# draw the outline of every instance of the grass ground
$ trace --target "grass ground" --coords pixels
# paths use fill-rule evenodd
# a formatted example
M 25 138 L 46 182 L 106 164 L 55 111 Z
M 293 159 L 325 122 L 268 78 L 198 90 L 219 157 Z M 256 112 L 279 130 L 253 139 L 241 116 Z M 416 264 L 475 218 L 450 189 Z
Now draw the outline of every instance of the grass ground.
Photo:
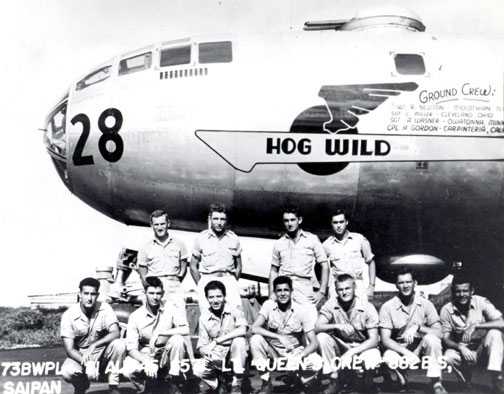
M 33 310 L 29 308 L 18 308 L 0 307 L 0 349 L 8 349 L 23 346 L 31 346 L 35 345 L 42 346 L 53 346 L 62 344 L 59 334 L 59 326 L 63 310 Z

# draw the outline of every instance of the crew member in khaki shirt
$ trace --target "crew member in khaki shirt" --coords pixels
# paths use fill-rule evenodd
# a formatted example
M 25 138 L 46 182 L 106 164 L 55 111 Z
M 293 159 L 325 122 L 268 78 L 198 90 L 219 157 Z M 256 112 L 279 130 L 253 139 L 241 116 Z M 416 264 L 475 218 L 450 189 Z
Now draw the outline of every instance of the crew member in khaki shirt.
M 363 301 L 373 298 L 376 275 L 376 270 L 374 258 L 369 241 L 362 235 L 358 233 L 348 231 L 348 220 L 346 214 L 343 210 L 336 210 L 331 217 L 331 223 L 333 230 L 333 235 L 328 238 L 324 241 L 323 246 L 328 258 L 330 266 L 329 292 L 330 296 L 334 296 L 334 283 L 337 276 L 344 273 L 350 274 L 354 277 L 356 286 L 356 295 Z
M 215 390 L 218 385 L 218 374 L 223 368 L 225 364 L 230 362 L 233 373 L 233 379 L 231 387 L 231 394 L 240 394 L 248 349 L 248 344 L 246 339 L 247 323 L 243 311 L 229 305 L 226 301 L 226 288 L 222 282 L 216 280 L 208 283 L 204 290 L 211 308 L 201 311 L 199 322 L 199 337 L 197 348 L 203 357 L 194 367 L 194 374 L 207 383 L 210 388 Z
M 300 304 L 292 302 L 293 281 L 287 276 L 279 276 L 274 279 L 273 287 L 276 297 L 276 301 L 268 300 L 263 304 L 257 319 L 254 323 L 251 330 L 254 335 L 250 338 L 250 345 L 253 358 L 253 363 L 261 374 L 262 387 L 256 392 L 270 394 L 272 389 L 269 372 L 265 372 L 264 367 L 273 359 L 285 356 L 288 360 L 286 368 L 295 371 L 300 371 L 302 384 L 310 382 L 322 365 L 322 360 L 316 352 L 318 345 L 314 329 L 317 318 L 317 312 L 314 306 L 309 304 Z M 304 365 L 304 370 L 300 365 L 300 360 Z M 302 343 L 307 343 L 306 347 Z
M 434 394 L 447 394 L 441 382 L 441 368 L 440 361 L 442 356 L 441 335 L 441 328 L 437 311 L 431 302 L 415 293 L 416 282 L 411 270 L 403 269 L 398 272 L 396 278 L 396 286 L 399 294 L 383 304 L 379 313 L 380 336 L 383 346 L 386 350 L 383 355 L 383 361 L 396 372 L 402 386 L 407 385 L 404 377 L 399 370 L 403 358 L 411 366 L 421 367 L 420 356 L 429 356 L 429 362 L 426 372 L 427 377 L 431 378 Z
M 73 385 L 76 394 L 83 394 L 89 387 L 89 380 L 98 380 L 100 371 L 107 373 L 111 392 L 118 393 L 119 373 L 126 351 L 124 342 L 119 339 L 120 333 L 117 318 L 109 304 L 97 302 L 98 292 L 100 285 L 99 281 L 94 278 L 84 278 L 79 285 L 79 303 L 72 306 L 65 311 L 61 320 L 61 335 L 67 356 L 62 366 L 62 375 L 65 380 Z
M 128 321 L 126 340 L 128 355 L 124 362 L 123 375 L 131 380 L 138 390 L 147 390 L 161 386 L 167 375 L 173 378 L 179 376 L 181 372 L 187 372 L 184 368 L 190 369 L 190 362 L 184 359 L 186 352 L 184 336 L 189 334 L 189 329 L 186 317 L 184 313 L 170 305 L 162 307 L 163 287 L 161 279 L 154 277 L 147 277 L 145 283 L 146 303 L 131 314 Z M 174 383 L 173 379 L 169 382 L 178 386 L 181 382 Z
M 458 273 L 454 278 L 451 285 L 452 301 L 442 307 L 440 314 L 443 336 L 443 341 L 447 349 L 444 356 L 456 373 L 466 385 L 470 387 L 472 369 L 482 355 L 488 356 L 487 369 L 492 376 L 493 392 L 504 393 L 504 382 L 502 372 L 502 367 L 504 355 L 504 346 L 503 339 L 504 321 L 502 314 L 488 299 L 474 294 L 471 278 L 464 274 Z
M 327 295 L 327 289 L 329 274 L 329 270 L 326 256 L 321 243 L 316 235 L 302 230 L 300 226 L 303 220 L 297 207 L 293 207 L 284 208 L 282 216 L 286 233 L 277 240 L 273 246 L 273 252 L 269 280 L 269 287 L 270 297 L 274 298 L 275 294 L 273 286 L 273 282 L 277 276 L 281 275 L 290 277 L 293 283 L 293 301 L 299 303 L 304 303 L 321 306 L 321 303 Z M 321 281 L 319 291 L 315 292 L 312 280 L 314 273 L 315 264 L 321 264 Z
M 227 302 L 238 308 L 242 308 L 240 292 L 238 280 L 240 278 L 242 266 L 241 259 L 241 248 L 239 240 L 235 233 L 226 228 L 227 222 L 227 213 L 226 208 L 222 205 L 213 204 L 210 206 L 209 221 L 210 229 L 203 231 L 197 236 L 192 254 L 191 264 L 190 268 L 192 277 L 197 284 L 198 299 L 200 310 L 205 310 L 209 308 L 208 302 L 205 296 L 204 289 L 207 283 L 213 280 L 219 280 L 226 286 Z
M 144 286 L 146 277 L 156 277 L 160 278 L 163 284 L 165 304 L 169 303 L 185 312 L 185 300 L 181 282 L 185 276 L 187 268 L 187 264 L 189 256 L 185 246 L 182 242 L 172 236 L 168 231 L 170 224 L 168 214 L 162 210 L 156 210 L 151 215 L 151 227 L 155 237 L 141 249 L 139 251 L 137 260 L 138 264 L 138 271 Z
M 330 374 L 331 382 L 327 392 L 338 392 L 340 385 L 338 379 L 338 366 L 335 362 L 336 357 L 340 357 L 340 367 L 347 368 L 353 364 L 353 359 L 357 356 L 365 369 L 364 392 L 371 392 L 375 390 L 372 379 L 375 369 L 381 362 L 381 357 L 378 348 L 379 339 L 378 328 L 379 321 L 377 312 L 374 306 L 368 302 L 364 302 L 355 296 L 355 281 L 350 274 L 341 274 L 336 279 L 336 297 L 331 297 L 320 310 L 318 319 L 315 328 L 324 363 L 323 373 Z

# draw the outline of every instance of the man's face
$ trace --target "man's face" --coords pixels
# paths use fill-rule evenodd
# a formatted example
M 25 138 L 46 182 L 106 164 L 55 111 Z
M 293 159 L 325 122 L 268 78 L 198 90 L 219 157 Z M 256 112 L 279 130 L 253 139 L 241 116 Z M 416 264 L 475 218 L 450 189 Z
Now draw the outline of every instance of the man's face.
M 94 308 L 96 304 L 97 300 L 97 298 L 99 294 L 96 288 L 92 286 L 83 286 L 79 293 L 80 295 L 80 303 L 83 308 L 89 310 Z
M 282 283 L 282 284 L 278 284 L 274 289 L 277 300 L 278 303 L 284 305 L 290 302 L 291 300 L 291 294 L 292 290 L 287 283 Z
M 293 213 L 284 213 L 283 216 L 283 223 L 285 228 L 288 233 L 294 233 L 299 229 L 300 225 L 302 222 L 302 218 L 297 216 Z
M 409 296 L 413 294 L 416 285 L 416 281 L 414 281 L 411 274 L 407 273 L 402 275 L 398 275 L 396 283 L 396 286 L 400 294 L 404 296 Z
M 344 234 L 346 231 L 348 226 L 348 222 L 346 219 L 344 214 L 340 214 L 338 215 L 334 215 L 331 222 L 333 230 L 335 234 L 340 235 Z
M 225 297 L 221 290 L 219 289 L 212 289 L 208 291 L 207 298 L 209 304 L 212 310 L 217 311 L 221 311 L 224 306 L 225 301 Z
M 355 291 L 355 284 L 353 280 L 350 279 L 339 282 L 336 282 L 336 292 L 339 300 L 340 300 L 346 303 L 350 302 L 354 299 Z
M 227 214 L 223 212 L 212 212 L 210 218 L 210 224 L 211 228 L 214 232 L 218 234 L 223 232 L 225 230 L 227 221 Z
M 159 307 L 162 298 L 164 293 L 163 289 L 161 287 L 157 287 L 149 286 L 146 290 L 146 298 L 147 302 L 150 307 Z
M 152 218 L 151 226 L 153 230 L 156 237 L 159 238 L 164 238 L 166 237 L 168 233 L 168 229 L 170 225 L 166 215 L 161 216 Z
M 473 294 L 473 291 L 470 283 L 462 283 L 460 284 L 456 284 L 453 289 L 452 292 L 453 299 L 455 304 L 459 306 L 464 306 L 464 307 L 469 305 Z

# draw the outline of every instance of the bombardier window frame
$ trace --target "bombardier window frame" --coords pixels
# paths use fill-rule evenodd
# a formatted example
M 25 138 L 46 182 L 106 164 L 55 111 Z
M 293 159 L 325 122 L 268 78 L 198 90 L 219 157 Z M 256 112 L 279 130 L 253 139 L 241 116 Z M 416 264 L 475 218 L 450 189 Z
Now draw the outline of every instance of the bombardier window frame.
M 67 105 L 68 101 L 66 99 L 58 105 L 56 107 L 48 116 L 46 120 L 46 126 L 45 141 L 48 148 L 53 152 L 63 156 L 66 156 L 66 127 Z
M 161 48 L 159 52 L 159 66 L 163 68 L 182 65 L 186 65 L 191 63 L 191 58 L 192 50 L 190 44 L 184 44 L 186 45 L 181 45 L 169 47 Z M 171 54 L 175 56 L 170 56 L 164 59 L 165 54 Z M 165 60 L 165 62 L 162 61 Z
M 118 75 L 121 76 L 128 75 L 137 72 L 146 70 L 151 68 L 152 64 L 152 52 L 146 52 L 125 58 L 120 60 L 119 65 Z M 138 64 L 128 65 L 128 61 L 134 61 L 137 59 L 143 59 L 142 63 Z
M 232 41 L 215 41 L 211 42 L 204 42 L 198 44 L 198 62 L 201 64 L 224 63 L 231 63 L 233 60 L 233 48 Z
M 97 84 L 106 80 L 111 77 L 112 65 L 107 65 L 100 68 L 90 73 L 76 83 L 75 91 L 79 91 L 85 89 L 89 87 Z M 93 80 L 93 78 L 98 76 L 98 80 Z M 89 83 L 90 79 L 92 81 Z

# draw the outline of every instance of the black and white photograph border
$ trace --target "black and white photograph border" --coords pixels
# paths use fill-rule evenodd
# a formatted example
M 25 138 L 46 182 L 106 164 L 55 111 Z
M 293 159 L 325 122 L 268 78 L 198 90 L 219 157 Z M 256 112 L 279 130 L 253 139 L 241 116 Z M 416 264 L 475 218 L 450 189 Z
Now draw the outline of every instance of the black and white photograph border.
M 65 355 L 59 332 L 61 312 L 77 300 L 78 282 L 89 275 L 103 280 L 102 300 L 122 250 L 139 250 L 152 236 L 147 216 L 157 207 L 169 211 L 173 232 L 191 252 L 197 233 L 206 228 L 207 206 L 216 202 L 228 205 L 230 228 L 241 238 L 244 279 L 240 281 L 242 296 L 267 297 L 273 243 L 283 230 L 279 208 L 288 203 L 299 205 L 304 215 L 303 227 L 323 240 L 331 234 L 330 211 L 340 207 L 350 212 L 350 230 L 366 235 L 376 256 L 377 274 L 375 298 L 387 300 L 395 290 L 392 277 L 396 266 L 411 265 L 418 269 L 421 291 L 440 307 L 449 300 L 452 270 L 465 269 L 475 280 L 477 294 L 486 296 L 502 311 L 504 278 L 500 231 L 503 225 L 504 177 L 499 134 L 504 132 L 504 62 L 501 48 L 504 44 L 504 7 L 499 0 L 469 1 L 392 1 L 210 0 L 132 1 L 25 0 L 0 4 L 0 41 L 4 54 L 0 69 L 2 115 L 4 143 L 0 144 L 3 187 L 0 215 L 3 263 L 0 285 L 0 391 L 9 394 L 68 394 L 74 390 L 59 376 Z M 187 68 L 160 67 L 161 48 L 179 47 L 182 42 L 193 48 L 204 42 L 245 42 L 226 58 L 226 45 L 218 53 L 228 64 L 203 63 L 192 57 Z M 131 72 L 139 80 L 98 86 L 103 75 L 136 69 L 137 64 L 120 61 L 142 54 L 141 47 L 154 54 L 143 62 L 153 69 L 152 80 Z M 473 378 L 472 393 L 491 391 L 490 381 L 482 366 Z M 431 389 L 423 373 L 409 374 L 413 393 Z M 187 273 L 183 286 L 187 300 L 196 300 L 195 284 Z M 454 374 L 445 374 L 449 393 L 463 390 Z M 333 48 L 324 38 L 340 32 L 348 37 Z M 340 145 L 327 147 L 327 135 L 346 134 Z M 126 285 L 133 295 L 142 285 L 134 274 Z M 116 112 L 105 111 L 119 106 L 124 132 L 106 134 L 121 123 Z M 197 83 L 213 72 L 220 76 L 200 90 Z M 106 383 L 92 383 L 88 393 L 107 391 Z M 235 55 L 246 66 L 238 72 L 231 67 Z M 317 84 L 321 76 L 333 70 L 337 77 Z M 376 54 L 383 52 L 391 62 L 386 67 Z M 257 374 L 252 373 L 252 387 L 260 385 Z M 124 392 L 133 392 L 133 386 L 124 380 Z M 340 99 L 355 106 L 343 109 Z M 175 82 L 167 92 L 160 85 Z M 122 157 L 124 166 L 120 172 L 115 171 Z M 82 137 L 89 121 L 89 138 Z M 175 140 L 162 137 L 171 130 Z M 291 131 L 290 139 L 279 134 Z M 58 111 L 67 100 L 64 113 Z

